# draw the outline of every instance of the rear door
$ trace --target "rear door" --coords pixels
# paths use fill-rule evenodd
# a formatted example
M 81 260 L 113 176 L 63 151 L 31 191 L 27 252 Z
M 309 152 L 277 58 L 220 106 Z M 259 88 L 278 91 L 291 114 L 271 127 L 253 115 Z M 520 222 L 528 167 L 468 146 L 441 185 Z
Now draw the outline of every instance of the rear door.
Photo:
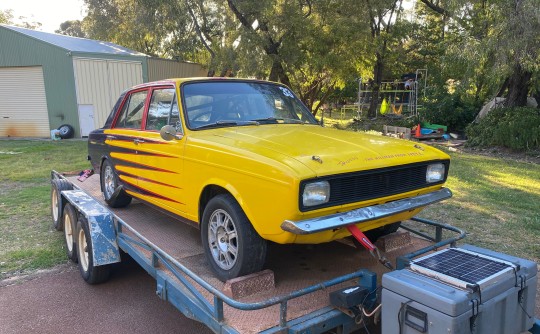
M 140 143 L 144 141 L 144 133 L 143 129 L 145 111 L 148 102 L 149 88 L 145 88 L 133 91 L 127 94 L 120 111 L 113 122 L 111 130 L 105 130 L 106 138 L 105 142 L 109 150 L 109 155 L 116 171 L 125 189 L 129 194 L 139 197 L 138 178 L 145 166 L 141 165 L 137 155 Z

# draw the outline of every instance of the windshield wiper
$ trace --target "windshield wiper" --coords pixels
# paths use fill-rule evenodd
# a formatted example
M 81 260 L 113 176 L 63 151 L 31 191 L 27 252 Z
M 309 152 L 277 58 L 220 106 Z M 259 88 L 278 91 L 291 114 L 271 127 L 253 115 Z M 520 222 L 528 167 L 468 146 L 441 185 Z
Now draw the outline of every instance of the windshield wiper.
M 216 127 L 237 126 L 253 125 L 257 125 L 261 124 L 257 121 L 254 120 L 242 121 L 224 120 L 220 120 L 213 123 L 203 125 L 196 128 L 194 129 L 199 129 Z
M 289 123 L 300 124 L 304 124 L 303 120 L 288 118 L 281 118 L 269 117 L 267 118 L 255 119 L 251 121 L 261 122 L 278 123 Z

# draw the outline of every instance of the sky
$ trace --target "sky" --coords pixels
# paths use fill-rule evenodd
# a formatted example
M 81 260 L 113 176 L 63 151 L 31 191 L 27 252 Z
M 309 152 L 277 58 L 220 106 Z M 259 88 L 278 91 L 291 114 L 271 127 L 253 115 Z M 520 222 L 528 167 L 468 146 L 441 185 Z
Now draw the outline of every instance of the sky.
M 13 21 L 16 23 L 20 22 L 19 17 L 25 15 L 24 21 L 31 22 L 39 22 L 43 25 L 38 30 L 54 33 L 55 30 L 59 29 L 61 23 L 70 20 L 81 20 L 85 14 L 84 9 L 83 0 L 2 0 L 0 3 L 0 10 L 13 10 Z

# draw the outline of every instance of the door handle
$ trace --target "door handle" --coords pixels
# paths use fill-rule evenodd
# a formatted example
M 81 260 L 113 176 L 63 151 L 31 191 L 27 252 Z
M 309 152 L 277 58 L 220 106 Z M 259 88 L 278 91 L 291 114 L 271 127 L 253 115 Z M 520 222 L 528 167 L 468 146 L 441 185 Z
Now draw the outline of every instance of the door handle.
M 134 144 L 138 145 L 138 144 L 146 142 L 144 140 L 137 138 L 136 138 L 133 140 Z
M 116 139 L 116 137 L 111 135 L 107 135 L 106 138 L 108 140 L 112 140 Z

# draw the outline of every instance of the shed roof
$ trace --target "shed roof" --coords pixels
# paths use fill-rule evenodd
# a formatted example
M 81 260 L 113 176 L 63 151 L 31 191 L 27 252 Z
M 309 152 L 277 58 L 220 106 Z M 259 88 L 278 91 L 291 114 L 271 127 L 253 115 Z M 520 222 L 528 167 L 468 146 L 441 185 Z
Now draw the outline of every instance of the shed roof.
M 40 40 L 44 42 L 64 49 L 68 51 L 75 52 L 97 53 L 117 55 L 147 56 L 144 54 L 121 46 L 113 43 L 88 39 L 44 32 L 19 27 L 4 25 L 0 25 L 1 27 L 9 29 L 30 37 Z

